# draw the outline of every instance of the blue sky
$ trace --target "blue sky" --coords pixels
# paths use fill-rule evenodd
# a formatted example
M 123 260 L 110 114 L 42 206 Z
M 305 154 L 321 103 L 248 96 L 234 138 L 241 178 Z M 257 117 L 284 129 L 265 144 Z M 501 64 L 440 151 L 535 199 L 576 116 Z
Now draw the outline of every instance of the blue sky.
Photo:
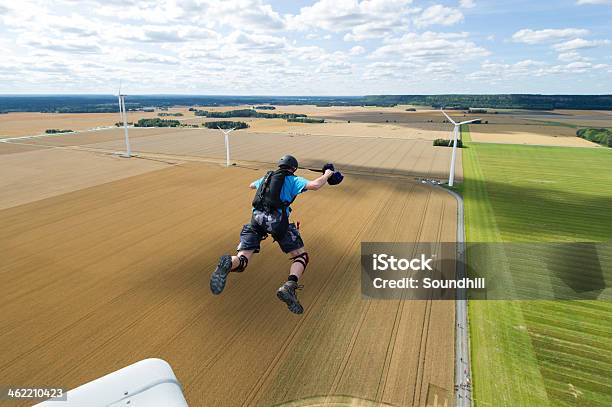
M 0 93 L 115 93 L 120 79 L 127 93 L 298 95 L 427 94 L 448 93 L 612 93 L 612 0 L 502 1 L 470 0 L 439 1 L 419 0 L 312 0 L 308 1 L 212 0 L 152 1 L 124 0 L 0 1 Z

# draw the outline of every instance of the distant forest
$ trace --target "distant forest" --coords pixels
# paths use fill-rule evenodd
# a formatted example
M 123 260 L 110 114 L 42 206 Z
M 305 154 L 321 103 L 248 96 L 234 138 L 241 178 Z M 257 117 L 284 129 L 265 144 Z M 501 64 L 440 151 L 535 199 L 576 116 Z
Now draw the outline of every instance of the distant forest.
M 209 122 L 205 122 L 201 125 L 207 128 L 214 129 L 218 128 L 225 129 L 242 129 L 250 127 L 247 123 L 239 121 L 211 121 Z
M 476 108 L 528 109 L 533 110 L 548 110 L 557 109 L 612 110 L 612 95 L 552 95 L 518 94 L 474 95 L 389 95 L 365 96 L 364 99 L 368 105 L 386 104 L 408 104 L 430 106 L 437 108 L 443 107 L 463 109 Z
M 178 127 L 182 124 L 177 120 L 172 120 L 156 118 L 145 118 L 139 120 L 133 125 L 136 127 Z
M 288 113 L 271 113 L 259 112 L 253 109 L 242 109 L 227 111 L 217 112 L 219 111 L 207 111 L 195 109 L 189 109 L 193 111 L 196 116 L 203 116 L 211 118 L 219 118 L 242 117 L 266 118 L 270 119 L 273 118 L 290 119 L 301 118 L 305 118 L 308 116 L 304 114 Z
M 153 107 L 164 108 L 171 106 L 197 106 L 276 105 L 298 105 L 311 104 L 319 106 L 392 106 L 399 104 L 405 104 L 466 109 L 471 108 L 505 108 L 539 110 L 562 109 L 585 109 L 612 110 L 612 95 L 548 95 L 526 94 L 468 95 L 378 95 L 343 97 L 319 96 L 308 97 L 290 96 L 204 96 L 174 95 L 127 95 L 126 100 L 126 109 L 131 110 L 149 109 Z M 118 112 L 117 96 L 109 95 L 6 95 L 0 97 L 0 113 L 15 111 L 23 111 L 75 113 Z

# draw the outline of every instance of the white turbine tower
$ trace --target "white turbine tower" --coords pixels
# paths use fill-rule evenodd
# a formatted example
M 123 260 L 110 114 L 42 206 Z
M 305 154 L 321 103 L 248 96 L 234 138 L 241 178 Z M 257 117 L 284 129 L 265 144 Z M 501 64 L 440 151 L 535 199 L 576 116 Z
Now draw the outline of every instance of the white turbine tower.
M 230 152 L 229 139 L 228 135 L 236 128 L 232 128 L 226 131 L 225 131 L 218 126 L 217 126 L 220 131 L 224 134 L 225 143 L 226 151 L 226 167 L 230 167 Z
M 121 93 L 121 84 L 120 82 L 118 96 L 119 106 L 119 110 L 122 123 L 123 122 L 125 141 L 126 149 L 125 153 L 120 156 L 128 158 L 132 156 L 131 152 L 131 148 L 129 139 L 127 121 L 127 114 L 125 106 L 125 95 Z
M 441 109 L 441 111 L 446 117 L 454 126 L 453 133 L 453 146 L 451 163 L 449 176 L 448 185 L 452 187 L 454 182 L 455 163 L 456 157 L 457 139 L 458 141 L 459 130 L 461 125 L 466 124 L 477 121 L 482 119 L 475 119 L 458 123 L 457 123 L 452 119 Z

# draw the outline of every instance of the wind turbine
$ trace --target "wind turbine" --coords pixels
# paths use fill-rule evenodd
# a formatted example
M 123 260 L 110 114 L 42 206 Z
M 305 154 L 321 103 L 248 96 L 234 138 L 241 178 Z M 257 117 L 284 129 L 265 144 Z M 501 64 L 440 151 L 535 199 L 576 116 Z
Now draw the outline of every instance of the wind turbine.
M 121 156 L 128 158 L 132 157 L 130 143 L 128 133 L 127 118 L 127 114 L 125 106 L 125 95 L 121 93 L 121 81 L 119 87 L 118 97 L 119 105 L 119 110 L 121 119 L 123 122 L 125 141 L 126 149 L 125 153 Z
M 475 119 L 458 123 L 457 123 L 446 114 L 442 108 L 441 111 L 446 117 L 454 126 L 453 133 L 453 146 L 451 163 L 449 176 L 448 185 L 452 187 L 454 182 L 454 178 L 455 164 L 457 143 L 459 132 L 461 125 L 466 124 L 477 121 L 482 119 Z
M 226 167 L 230 167 L 230 153 L 229 140 L 228 135 L 236 128 L 232 128 L 226 131 L 225 131 L 218 126 L 217 126 L 220 131 L 224 134 L 226 151 Z

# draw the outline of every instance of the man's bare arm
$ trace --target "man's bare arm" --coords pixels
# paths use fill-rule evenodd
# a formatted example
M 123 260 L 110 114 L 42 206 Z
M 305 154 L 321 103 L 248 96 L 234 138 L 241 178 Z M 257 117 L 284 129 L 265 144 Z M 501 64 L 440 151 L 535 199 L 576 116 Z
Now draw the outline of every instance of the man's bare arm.
M 305 189 L 308 190 L 317 190 L 319 189 L 326 184 L 327 180 L 332 176 L 334 172 L 332 172 L 334 171 L 327 169 L 323 175 L 316 179 L 311 181 L 306 185 Z

